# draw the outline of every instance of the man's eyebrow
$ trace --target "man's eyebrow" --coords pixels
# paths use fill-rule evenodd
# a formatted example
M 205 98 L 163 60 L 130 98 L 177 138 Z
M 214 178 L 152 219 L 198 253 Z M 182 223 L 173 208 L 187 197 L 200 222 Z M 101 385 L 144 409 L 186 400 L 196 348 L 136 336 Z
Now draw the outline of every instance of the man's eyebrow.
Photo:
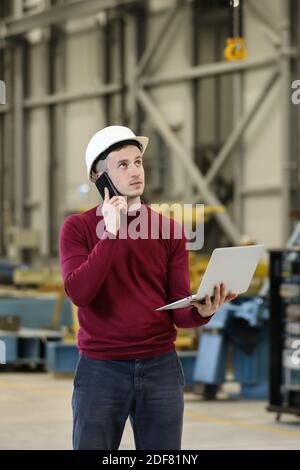
M 122 163 L 127 163 L 130 161 L 127 159 L 120 159 L 122 160 L 118 160 L 117 164 Z M 142 159 L 142 155 L 137 155 L 139 156 L 136 156 L 134 160 L 141 159 Z

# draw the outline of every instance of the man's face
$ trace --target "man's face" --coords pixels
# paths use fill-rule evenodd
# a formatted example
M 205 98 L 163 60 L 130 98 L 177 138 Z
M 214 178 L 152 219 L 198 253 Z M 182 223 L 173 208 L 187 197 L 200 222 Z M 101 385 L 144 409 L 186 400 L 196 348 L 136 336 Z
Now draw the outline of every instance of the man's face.
M 130 145 L 120 149 L 122 150 L 112 151 L 107 158 L 107 171 L 113 183 L 119 191 L 122 194 L 129 197 L 133 197 L 140 196 L 144 190 L 144 171 L 141 151 L 134 145 Z

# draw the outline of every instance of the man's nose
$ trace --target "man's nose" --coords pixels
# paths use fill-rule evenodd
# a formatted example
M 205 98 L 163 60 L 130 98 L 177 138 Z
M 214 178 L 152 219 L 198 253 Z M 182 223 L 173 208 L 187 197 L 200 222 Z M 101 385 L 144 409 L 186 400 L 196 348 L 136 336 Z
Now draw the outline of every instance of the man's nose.
M 135 164 L 131 164 L 133 165 L 129 165 L 129 172 L 131 176 L 137 175 L 139 174 L 139 170 Z

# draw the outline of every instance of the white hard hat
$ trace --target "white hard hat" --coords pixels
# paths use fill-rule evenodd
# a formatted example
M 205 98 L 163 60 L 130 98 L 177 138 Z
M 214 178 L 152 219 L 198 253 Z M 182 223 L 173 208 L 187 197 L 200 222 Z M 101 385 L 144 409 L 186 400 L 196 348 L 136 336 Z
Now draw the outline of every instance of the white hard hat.
M 129 128 L 122 126 L 115 125 L 106 127 L 96 133 L 91 139 L 87 146 L 85 155 L 87 170 L 88 177 L 92 180 L 92 176 L 91 172 L 92 168 L 94 162 L 100 154 L 106 150 L 114 144 L 127 140 L 134 140 L 140 143 L 142 147 L 142 155 L 146 148 L 150 138 L 143 136 L 136 136 Z

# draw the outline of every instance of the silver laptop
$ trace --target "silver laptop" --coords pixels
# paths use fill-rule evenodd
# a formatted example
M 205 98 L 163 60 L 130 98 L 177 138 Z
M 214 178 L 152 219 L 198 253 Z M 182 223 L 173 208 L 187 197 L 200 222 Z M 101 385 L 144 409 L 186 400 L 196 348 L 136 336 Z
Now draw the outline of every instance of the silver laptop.
M 156 309 L 156 311 L 187 307 L 191 301 L 197 300 L 203 302 L 206 295 L 213 297 L 214 291 L 214 287 L 222 283 L 226 284 L 227 290 L 226 295 L 232 292 L 240 294 L 247 291 L 259 261 L 264 250 L 264 245 L 253 245 L 249 246 L 241 246 L 225 248 L 218 248 L 214 250 L 212 254 L 196 294 L 187 297 L 163 306 Z

